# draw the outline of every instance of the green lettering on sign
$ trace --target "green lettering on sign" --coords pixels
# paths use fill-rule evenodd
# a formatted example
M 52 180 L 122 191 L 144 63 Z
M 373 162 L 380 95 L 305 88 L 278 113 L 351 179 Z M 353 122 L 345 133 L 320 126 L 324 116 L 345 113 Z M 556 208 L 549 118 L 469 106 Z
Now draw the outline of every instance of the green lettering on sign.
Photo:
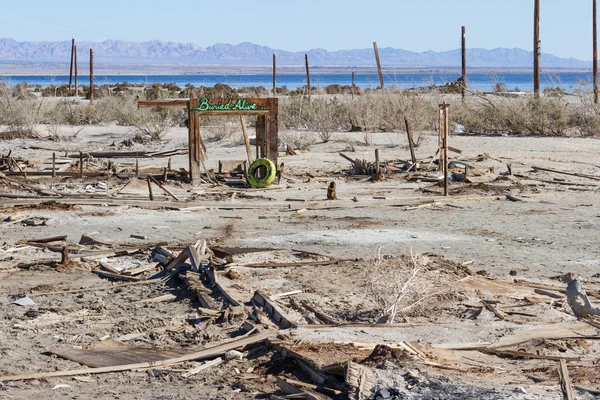
M 245 111 L 268 110 L 268 107 L 258 105 L 255 103 L 250 103 L 245 99 L 239 99 L 235 100 L 231 99 L 223 100 L 223 102 L 220 101 L 216 103 L 210 103 L 208 98 L 201 98 L 199 104 L 199 106 L 191 109 L 191 111 Z

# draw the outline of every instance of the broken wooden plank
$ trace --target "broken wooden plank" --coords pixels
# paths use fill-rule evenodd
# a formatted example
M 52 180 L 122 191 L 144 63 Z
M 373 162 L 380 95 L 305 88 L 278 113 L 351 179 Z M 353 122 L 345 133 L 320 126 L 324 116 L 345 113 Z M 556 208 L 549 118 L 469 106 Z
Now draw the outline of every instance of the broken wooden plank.
M 546 296 L 556 299 L 564 299 L 565 297 L 564 295 L 558 294 L 554 292 L 548 290 L 537 288 L 533 290 L 535 293 Z
M 303 307 L 314 313 L 317 317 L 318 318 L 327 324 L 335 325 L 339 322 L 325 313 L 319 310 L 306 300 L 302 300 L 301 303 Z
M 278 377 L 276 383 L 283 392 L 294 395 L 302 395 L 302 398 L 309 400 L 332 400 L 329 396 L 319 393 L 309 388 L 300 388 L 288 382 L 282 378 Z
M 566 360 L 561 358 L 559 368 L 559 377 L 561 389 L 563 393 L 563 400 L 575 400 L 573 389 L 570 378 Z
M 182 378 L 187 378 L 200 372 L 206 369 L 219 365 L 223 362 L 223 359 L 219 357 L 217 359 L 209 361 L 198 367 L 191 369 L 188 371 L 182 374 Z
M 113 274 L 117 275 L 121 275 L 121 271 L 113 267 L 107 263 L 105 262 L 99 262 L 99 266 L 104 270 Z
M 189 272 L 185 274 L 181 274 L 180 276 L 185 282 L 188 287 L 188 289 L 192 294 L 196 296 L 203 308 L 216 310 L 218 308 L 215 302 L 211 297 L 211 290 L 205 287 L 197 273 Z
M 292 328 L 297 326 L 298 324 L 291 320 L 285 311 L 281 307 L 271 300 L 269 295 L 262 291 L 257 290 L 253 296 L 252 301 L 263 308 L 264 310 L 278 326 L 283 329 L 287 329 Z
M 274 262 L 256 263 L 236 263 L 232 265 L 228 265 L 228 267 L 235 267 L 258 268 L 278 268 L 293 267 L 316 266 L 325 266 L 342 263 L 343 262 L 349 262 L 356 261 L 356 259 L 346 259 L 342 260 L 337 260 L 315 261 L 292 262 L 278 263 Z
M 67 235 L 62 235 L 64 236 L 58 236 L 46 238 L 33 239 L 29 239 L 28 238 L 27 243 L 50 243 L 60 241 L 66 241 L 68 237 Z
M 493 306 L 490 302 L 483 300 L 481 300 L 482 303 L 488 311 L 492 312 L 498 319 L 502 320 L 506 319 L 505 318 L 504 314 Z
M 303 291 L 301 290 L 296 290 L 292 291 L 278 294 L 271 295 L 270 297 L 272 300 L 276 300 L 281 298 L 303 293 Z
M 600 180 L 600 176 L 587 174 L 569 172 L 565 171 L 555 170 L 557 169 L 546 168 L 535 166 L 531 167 L 535 170 L 539 170 L 549 172 L 566 175 L 580 177 L 595 180 Z
M 347 397 L 351 400 L 365 400 L 371 397 L 375 381 L 372 372 L 366 367 L 350 361 L 347 365 L 346 370 L 345 383 L 350 389 Z
M 141 274 L 148 271 L 156 270 L 160 264 L 158 263 L 148 263 L 150 264 L 145 264 L 138 267 L 137 267 L 123 271 L 122 274 L 127 275 L 133 276 Z
M 165 187 L 153 177 L 151 176 L 147 177 L 150 181 L 156 185 L 167 194 L 173 198 L 177 201 L 181 201 L 182 200 Z
M 91 271 L 98 275 L 108 278 L 117 280 L 130 281 L 139 281 L 142 279 L 136 277 L 118 274 L 113 273 L 96 269 Z
M 147 299 L 143 299 L 135 302 L 134 304 L 140 305 L 143 304 L 155 303 L 166 302 L 171 302 L 177 299 L 177 296 L 176 296 L 172 294 L 167 294 L 160 296 L 156 297 Z
M 487 348 L 477 348 L 477 352 L 478 351 L 482 353 L 500 356 L 506 356 L 515 358 L 532 359 L 546 360 L 561 361 L 577 361 L 581 359 L 580 357 L 553 356 L 547 355 L 538 355 L 536 354 L 518 351 L 502 350 Z
M 251 344 L 259 343 L 270 337 L 276 335 L 276 332 L 265 331 L 252 336 L 222 344 L 209 347 L 199 351 L 170 359 L 110 367 L 96 368 L 89 368 L 70 370 L 47 372 L 42 372 L 2 376 L 0 382 L 36 379 L 43 379 L 55 377 L 73 376 L 89 374 L 96 374 L 125 371 L 144 368 L 164 366 L 178 364 L 186 361 L 201 360 L 215 358 L 224 355 L 227 351 L 244 347 Z

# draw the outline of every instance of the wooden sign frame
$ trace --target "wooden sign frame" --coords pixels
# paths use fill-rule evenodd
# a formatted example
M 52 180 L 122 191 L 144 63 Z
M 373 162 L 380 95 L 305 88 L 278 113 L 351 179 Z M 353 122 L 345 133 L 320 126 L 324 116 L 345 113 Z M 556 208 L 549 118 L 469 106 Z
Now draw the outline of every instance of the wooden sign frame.
M 278 153 L 278 98 L 272 98 L 190 98 L 192 99 L 168 100 L 154 100 L 138 101 L 138 109 L 187 109 L 188 116 L 189 173 L 191 184 L 196 185 L 200 183 L 200 167 L 204 165 L 206 149 L 200 133 L 200 115 L 236 115 L 240 116 L 251 115 L 257 115 L 256 132 L 256 158 L 269 158 L 277 167 Z

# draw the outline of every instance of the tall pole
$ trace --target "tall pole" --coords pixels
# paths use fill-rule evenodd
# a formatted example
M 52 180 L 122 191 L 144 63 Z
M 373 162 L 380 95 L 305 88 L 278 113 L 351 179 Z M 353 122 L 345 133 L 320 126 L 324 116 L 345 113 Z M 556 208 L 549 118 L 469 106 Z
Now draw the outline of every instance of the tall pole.
M 78 71 L 77 52 L 77 47 L 75 44 L 74 49 L 74 65 L 75 85 L 75 97 L 78 97 Z
M 90 104 L 93 104 L 94 90 L 94 80 L 93 59 L 93 49 L 90 48 L 90 89 L 89 94 Z
M 534 49 L 533 47 L 534 55 L 534 73 L 533 71 L 534 79 L 534 96 L 539 99 L 540 91 L 540 50 L 541 46 L 540 39 L 540 32 L 539 28 L 540 18 L 540 0 L 534 0 Z
M 310 78 L 309 67 L 308 54 L 305 54 L 305 62 L 307 79 L 308 93 L 308 97 L 310 101 L 311 95 L 311 85 Z
M 273 95 L 276 95 L 276 56 L 277 55 L 273 54 Z
M 380 88 L 384 90 L 384 84 L 382 71 L 381 66 L 378 49 L 377 42 L 373 42 L 373 44 L 375 55 L 378 71 L 379 78 L 380 84 Z
M 461 90 L 462 100 L 464 101 L 467 84 L 466 71 L 466 37 L 465 39 L 466 30 L 465 26 L 462 26 L 461 31 L 461 36 L 462 58 L 462 79 Z
M 597 104 L 599 103 L 598 72 L 598 57 L 597 34 L 597 0 L 593 0 L 593 69 L 594 99 L 594 103 Z
M 72 85 L 73 74 L 74 54 L 75 39 L 73 37 L 72 42 L 71 52 L 70 65 L 69 85 L 69 95 L 71 95 Z

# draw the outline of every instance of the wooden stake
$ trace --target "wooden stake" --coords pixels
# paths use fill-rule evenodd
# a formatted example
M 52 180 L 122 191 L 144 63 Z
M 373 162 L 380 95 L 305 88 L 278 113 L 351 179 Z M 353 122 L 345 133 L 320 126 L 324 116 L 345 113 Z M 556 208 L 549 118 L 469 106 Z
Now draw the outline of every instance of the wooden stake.
M 200 162 L 202 157 L 200 147 L 199 117 L 197 113 L 189 110 L 199 106 L 199 99 L 194 98 L 189 100 L 188 107 L 188 135 L 189 157 L 189 164 L 190 178 L 192 185 L 196 185 L 200 184 Z
M 136 153 L 136 158 L 135 171 L 135 175 L 137 179 L 139 176 L 139 153 Z
M 148 189 L 149 193 L 149 197 L 150 201 L 152 201 L 154 200 L 153 191 L 152 189 L 150 177 L 148 177 L 147 180 Z
M 56 177 L 56 155 L 54 151 L 52 154 L 52 177 Z
M 597 34 L 597 0 L 593 0 L 593 73 L 594 95 L 594 103 L 597 104 L 599 103 L 598 70 L 598 57 Z
M 376 171 L 375 171 L 377 179 L 379 178 L 380 170 L 380 163 L 379 152 L 379 148 L 375 149 L 375 165 Z
M 411 154 L 411 160 L 414 166 L 417 162 L 415 153 L 414 148 L 414 143 L 413 138 L 412 129 L 408 120 L 406 116 L 404 118 L 407 134 L 410 152 Z
M 309 67 L 308 54 L 305 54 L 305 62 L 307 81 L 308 93 L 309 101 L 311 97 L 311 85 L 310 78 Z
M 277 95 L 276 94 L 276 54 L 273 54 L 273 96 Z
M 247 130 L 245 118 L 243 115 L 240 115 L 240 120 L 242 127 L 243 136 L 247 154 L 248 160 L 249 165 L 251 165 L 253 161 L 252 162 L 251 146 L 250 148 L 249 136 Z
M 80 166 L 79 164 L 80 170 L 80 179 L 83 179 L 83 155 L 82 151 L 79 152 Z
M 378 71 L 379 78 L 380 84 L 380 89 L 384 89 L 384 84 L 382 71 L 381 66 L 378 49 L 377 42 L 373 42 L 373 44 L 375 55 Z
M 463 102 L 465 97 L 467 84 L 466 69 L 466 40 L 465 36 L 466 30 L 465 26 L 462 26 L 461 31 L 461 36 L 462 58 L 462 75 L 461 94 Z
M 90 104 L 93 104 L 94 90 L 94 80 L 93 59 L 93 49 L 90 48 L 90 89 L 89 96 Z
M 77 47 L 75 44 L 74 49 L 74 64 L 75 84 L 75 97 L 78 97 L 78 71 L 77 52 Z
M 180 201 L 180 199 L 165 187 L 153 177 L 152 176 L 148 176 L 148 179 L 149 183 L 152 182 L 155 184 L 162 190 L 167 194 L 173 198 L 177 201 Z
M 74 52 L 75 40 L 73 37 L 72 42 L 71 55 L 70 62 L 70 66 L 69 85 L 69 95 L 71 94 L 72 86 L 73 73 L 74 57 Z
M 540 0 L 534 0 L 534 45 L 533 49 L 534 55 L 534 60 L 533 64 L 534 70 L 534 94 L 536 98 L 539 98 L 540 92 L 540 53 L 541 49 L 540 34 Z
M 559 367 L 559 377 L 560 381 L 561 389 L 563 393 L 563 400 L 573 400 L 575 399 L 570 377 L 569 372 L 567 367 L 567 363 L 565 359 L 561 359 Z

